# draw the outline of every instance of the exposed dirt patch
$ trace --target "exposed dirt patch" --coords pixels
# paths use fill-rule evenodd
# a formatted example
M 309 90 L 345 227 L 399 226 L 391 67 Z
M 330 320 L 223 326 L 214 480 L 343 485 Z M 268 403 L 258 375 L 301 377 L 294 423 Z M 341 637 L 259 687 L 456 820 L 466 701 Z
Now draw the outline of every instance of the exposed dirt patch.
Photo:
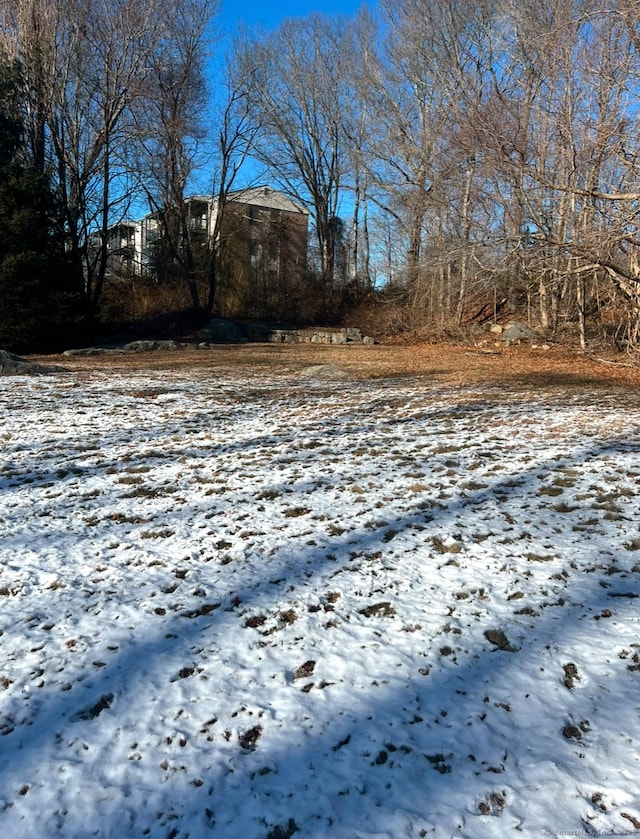
M 520 388 L 556 387 L 578 392 L 606 386 L 626 389 L 640 386 L 640 368 L 624 366 L 625 356 L 612 357 L 604 362 L 595 360 L 560 347 L 543 350 L 525 346 L 501 347 L 489 355 L 471 347 L 430 344 L 419 344 L 408 346 L 317 345 L 313 344 L 251 344 L 247 345 L 213 345 L 207 349 L 186 348 L 182 350 L 83 357 L 33 356 L 29 361 L 48 364 L 62 364 L 72 372 L 93 371 L 190 368 L 203 375 L 234 371 L 245 373 L 265 371 L 299 375 L 304 369 L 317 365 L 329 365 L 359 379 L 414 375 L 429 376 L 438 380 L 462 385 L 473 382 L 497 383 Z
M 92 720 L 99 716 L 103 711 L 108 709 L 112 705 L 114 698 L 114 694 L 110 693 L 103 696 L 92 706 L 77 713 L 75 719 L 78 720 Z
M 570 690 L 574 688 L 576 681 L 580 681 L 581 678 L 577 666 L 573 663 L 568 663 L 563 666 L 564 673 L 563 684 Z
M 263 730 L 261 726 L 257 725 L 246 731 L 238 734 L 238 741 L 242 749 L 246 751 L 254 751 L 261 736 Z
M 506 635 L 502 630 L 489 629 L 484 632 L 484 634 L 487 640 L 497 648 L 503 651 L 512 652 L 516 652 L 518 649 L 511 645 Z
M 366 617 L 393 617 L 395 614 L 395 609 L 388 600 L 380 603 L 373 604 L 360 610 L 360 613 Z
M 302 678 L 306 678 L 312 675 L 315 668 L 316 662 L 312 660 L 308 660 L 294 671 L 293 678 L 295 680 Z

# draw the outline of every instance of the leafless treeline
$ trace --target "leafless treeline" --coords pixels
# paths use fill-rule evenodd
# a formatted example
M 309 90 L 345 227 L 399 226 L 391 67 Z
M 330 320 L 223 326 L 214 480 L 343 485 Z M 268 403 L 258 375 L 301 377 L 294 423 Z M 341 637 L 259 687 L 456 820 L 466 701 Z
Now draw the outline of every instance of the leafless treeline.
M 587 324 L 605 309 L 616 314 L 620 340 L 640 344 L 640 265 L 637 217 L 640 206 L 640 0 L 382 0 L 374 12 L 364 7 L 354 18 L 309 17 L 284 21 L 276 31 L 239 33 L 226 51 L 224 77 L 206 87 L 208 39 L 218 0 L 148 0 L 144 5 L 127 0 L 5 0 L 1 14 L 5 52 L 19 55 L 25 67 L 30 149 L 34 160 L 53 166 L 66 210 L 68 233 L 88 278 L 89 292 L 99 298 L 105 265 L 88 257 L 87 230 L 105 230 L 133 196 L 144 192 L 152 207 L 179 206 L 197 168 L 206 162 L 209 189 L 223 201 L 248 155 L 265 167 L 271 179 L 311 207 L 317 242 L 317 268 L 325 300 L 385 283 L 416 316 L 440 322 L 460 322 L 482 310 L 489 316 L 502 300 L 528 308 L 532 318 L 551 329 L 570 321 L 585 341 Z M 177 219 L 167 228 L 194 304 L 215 308 L 217 253 L 212 245 L 206 286 L 197 277 Z
M 147 0 L 143 3 L 126 0 L 5 0 L 0 7 L 0 58 L 19 61 L 22 77 L 23 118 L 26 129 L 27 154 L 38 168 L 51 172 L 61 208 L 69 252 L 73 253 L 89 300 L 97 305 L 102 293 L 107 264 L 107 243 L 109 225 L 126 217 L 133 202 L 143 195 L 152 209 L 180 206 L 196 164 L 205 124 L 203 114 L 208 103 L 204 75 L 208 28 L 219 7 L 216 0 Z M 199 303 L 189 267 L 189 253 L 177 248 L 179 233 L 173 213 L 163 215 L 168 246 L 183 262 L 185 278 L 195 300 Z M 103 247 L 92 247 L 97 236 Z

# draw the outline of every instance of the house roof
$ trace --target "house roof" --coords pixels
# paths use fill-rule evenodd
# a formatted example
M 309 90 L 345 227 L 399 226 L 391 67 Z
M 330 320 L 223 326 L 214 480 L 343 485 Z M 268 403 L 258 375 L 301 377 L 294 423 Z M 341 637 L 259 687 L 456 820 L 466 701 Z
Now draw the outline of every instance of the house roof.
M 302 213 L 309 216 L 308 210 L 294 201 L 284 193 L 266 185 L 251 187 L 231 192 L 229 195 L 230 200 L 288 211 Z
M 231 191 L 228 195 L 228 201 L 276 209 L 288 212 L 299 213 L 309 216 L 309 211 L 301 205 L 297 203 L 284 193 L 267 185 L 262 185 Z M 200 195 L 190 195 L 186 200 L 200 201 L 208 204 L 212 201 L 211 197 Z

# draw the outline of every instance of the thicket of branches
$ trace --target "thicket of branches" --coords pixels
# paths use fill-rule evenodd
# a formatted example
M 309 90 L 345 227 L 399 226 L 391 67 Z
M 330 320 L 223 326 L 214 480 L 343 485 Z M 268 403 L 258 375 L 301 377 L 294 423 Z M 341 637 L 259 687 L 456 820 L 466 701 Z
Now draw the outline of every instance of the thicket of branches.
M 585 345 L 590 323 L 612 330 L 621 344 L 640 346 L 640 266 L 637 216 L 640 205 L 640 0 L 420 0 L 382 0 L 373 12 L 365 7 L 354 17 L 311 16 L 285 21 L 276 30 L 237 33 L 232 45 L 216 45 L 217 62 L 211 62 L 211 33 L 218 9 L 216 0 L 135 3 L 131 0 L 6 0 L 1 10 L 2 55 L 20 64 L 24 155 L 33 169 L 47 175 L 60 210 L 67 251 L 90 305 L 98 312 L 106 281 L 108 228 L 141 199 L 161 216 L 164 227 L 163 254 L 193 308 L 209 315 L 218 308 L 222 288 L 228 288 L 220 236 L 211 240 L 205 256 L 191 252 L 183 199 L 197 182 L 224 207 L 231 189 L 252 170 L 310 208 L 313 233 L 309 282 L 322 314 L 338 311 L 341 304 L 382 287 L 415 322 L 461 323 L 473 316 L 492 318 L 502 301 L 550 331 L 569 323 Z M 89 248 L 92 233 L 103 247 Z

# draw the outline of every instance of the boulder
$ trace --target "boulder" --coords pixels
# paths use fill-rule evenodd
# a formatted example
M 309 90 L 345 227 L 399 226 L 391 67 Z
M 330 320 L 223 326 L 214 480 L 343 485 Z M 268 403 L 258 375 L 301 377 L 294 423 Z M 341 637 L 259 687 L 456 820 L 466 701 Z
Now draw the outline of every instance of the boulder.
M 185 344 L 174 340 L 160 340 L 156 342 L 158 350 L 172 351 L 182 349 L 186 346 Z
M 89 347 L 87 348 L 81 348 L 65 350 L 62 354 L 67 357 L 88 357 L 106 354 L 107 350 L 102 347 Z
M 249 342 L 264 343 L 268 342 L 270 334 L 272 330 L 268 325 L 258 322 L 254 322 L 245 324 L 244 331 Z
M 125 344 L 121 349 L 125 352 L 132 352 L 132 353 L 153 351 L 159 349 L 159 344 L 157 341 L 149 340 L 136 340 Z
M 0 376 L 28 375 L 49 375 L 63 372 L 67 372 L 63 367 L 33 363 L 4 350 L 0 350 Z
M 508 345 L 512 343 L 519 343 L 522 341 L 539 341 L 539 336 L 532 330 L 528 327 L 520 323 L 512 323 L 506 328 L 502 334 L 502 338 Z
M 354 377 L 344 369 L 331 364 L 322 364 L 308 367 L 301 371 L 300 375 L 302 378 L 326 380 L 352 380 Z
M 231 321 L 219 318 L 215 318 L 209 322 L 206 326 L 199 330 L 197 334 L 200 339 L 215 343 L 246 343 L 248 339 L 239 326 Z

